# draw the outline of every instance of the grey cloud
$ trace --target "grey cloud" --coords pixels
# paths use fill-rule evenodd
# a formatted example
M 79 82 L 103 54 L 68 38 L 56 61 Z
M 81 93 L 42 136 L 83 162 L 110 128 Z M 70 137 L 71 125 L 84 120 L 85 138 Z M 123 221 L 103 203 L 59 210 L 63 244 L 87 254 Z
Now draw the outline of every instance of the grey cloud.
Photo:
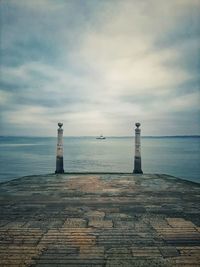
M 164 134 L 189 133 L 187 126 L 189 120 L 194 127 L 195 134 L 199 131 L 198 108 L 199 86 L 199 37 L 200 33 L 198 28 L 200 17 L 197 11 L 199 6 L 198 1 L 193 0 L 171 1 L 134 1 L 130 0 L 122 1 L 80 1 L 64 1 L 40 0 L 36 1 L 14 0 L 7 1 L 3 0 L 1 7 L 3 12 L 1 16 L 1 45 L 0 52 L 2 56 L 1 68 L 0 100 L 2 113 L 1 122 L 4 133 L 10 134 L 23 132 L 37 135 L 46 133 L 54 135 L 54 128 L 57 120 L 62 120 L 68 127 L 68 135 L 85 135 L 96 134 L 99 128 L 104 129 L 105 135 L 127 135 L 134 120 L 141 120 L 146 128 L 145 134 Z M 157 129 L 152 125 L 157 121 Z M 37 133 L 33 130 L 37 127 Z

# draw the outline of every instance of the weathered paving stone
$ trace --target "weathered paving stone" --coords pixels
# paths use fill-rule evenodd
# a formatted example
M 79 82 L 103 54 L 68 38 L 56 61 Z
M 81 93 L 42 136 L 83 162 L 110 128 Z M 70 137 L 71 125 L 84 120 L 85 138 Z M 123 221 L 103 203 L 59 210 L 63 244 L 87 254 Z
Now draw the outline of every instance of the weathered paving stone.
M 121 228 L 121 229 L 125 228 L 129 228 L 132 229 L 130 228 L 134 229 L 135 227 L 135 223 L 131 221 L 118 221 L 114 220 L 114 227 L 117 228 Z
M 112 228 L 113 226 L 113 222 L 110 220 L 98 221 L 100 220 L 90 220 L 89 223 L 89 227 L 104 228 Z
M 134 257 L 149 258 L 156 258 L 161 257 L 161 254 L 158 248 L 156 247 L 147 247 L 143 246 L 141 247 L 132 247 L 131 250 L 132 250 L 132 254 Z
M 106 266 L 123 266 L 124 263 L 124 266 L 131 266 L 132 261 L 132 257 L 130 249 L 126 248 L 112 248 L 108 250 L 107 249 L 106 256 Z
M 102 246 L 84 246 L 80 247 L 79 257 L 80 256 L 82 258 L 99 258 L 103 259 L 104 257 L 104 247 Z
M 166 258 L 174 257 L 178 257 L 180 254 L 176 247 L 168 246 L 164 246 L 166 247 L 159 247 L 159 250 L 163 257 Z
M 23 246 L 13 245 L 12 245 L 7 248 L 4 248 L 4 250 L 1 246 L 0 261 L 0 266 L 20 266 L 24 267 L 25 266 L 29 266 L 35 263 L 35 259 L 40 257 L 40 256 L 42 253 L 42 249 L 38 249 L 37 247 L 33 246 L 27 246 L 21 245 Z
M 157 226 L 156 230 L 157 232 L 166 242 L 167 243 L 172 245 L 173 244 L 182 244 L 182 245 L 186 244 L 190 245 L 188 244 L 200 244 L 200 234 L 195 227 L 194 227 L 190 224 L 186 224 L 186 227 L 181 224 L 180 226 L 176 221 L 175 227 L 158 228 Z
M 129 215 L 124 213 L 109 213 L 105 216 L 109 219 L 110 219 L 118 221 L 125 221 L 133 219 L 131 218 L 133 217 Z
M 120 248 L 114 249 L 112 249 L 108 250 L 107 255 L 106 267 L 110 267 L 119 266 L 123 267 L 124 266 L 129 267 L 134 266 L 141 267 L 158 266 L 156 267 L 162 266 L 160 267 L 169 266 L 168 263 L 161 259 L 157 257 L 150 257 L 149 249 L 148 248 L 142 250 L 141 248 L 135 248 L 137 247 L 130 249 L 125 248 L 119 249 Z M 154 252 L 157 256 L 159 252 L 155 249 L 151 249 L 152 254 Z M 132 255 L 132 253 L 134 254 L 136 255 Z
M 130 266 L 187 267 L 200 266 L 200 208 L 199 204 L 200 186 L 194 183 L 182 181 L 174 177 L 163 175 L 101 174 L 90 175 L 86 174 L 71 174 L 55 175 L 50 175 L 26 177 L 0 184 L 0 266 L 27 267 L 51 267 L 56 266 L 62 267 L 66 266 L 75 267 L 107 267 Z
M 174 228 L 192 228 L 192 229 L 196 227 L 191 221 L 186 220 L 182 218 L 166 218 L 167 221 L 170 226 Z
M 4 229 L 9 229 L 7 230 L 11 229 L 14 229 L 23 227 L 25 224 L 25 222 L 20 222 L 14 221 L 16 222 L 11 222 L 7 223 L 4 227 Z
M 67 218 L 64 223 L 62 227 L 65 228 L 79 228 L 84 227 L 82 228 L 86 227 L 87 223 L 86 220 L 78 218 Z
M 105 212 L 96 210 L 94 211 L 88 211 L 87 214 L 86 212 L 84 216 L 91 221 L 93 220 L 97 221 L 101 221 L 103 220 L 105 216 Z
M 133 258 L 129 259 L 125 258 L 126 259 L 121 258 L 123 259 L 116 259 L 108 260 L 106 264 L 106 267 L 116 267 L 114 266 L 123 267 L 168 267 L 172 266 L 170 262 L 160 259 L 141 259 Z

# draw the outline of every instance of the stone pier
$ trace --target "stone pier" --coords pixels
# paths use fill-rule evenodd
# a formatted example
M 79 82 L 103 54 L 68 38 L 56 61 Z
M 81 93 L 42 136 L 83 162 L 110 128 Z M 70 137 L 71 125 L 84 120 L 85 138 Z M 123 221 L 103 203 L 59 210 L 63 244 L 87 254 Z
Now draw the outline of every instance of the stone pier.
M 143 173 L 141 167 L 141 144 L 140 137 L 141 131 L 139 127 L 140 127 L 140 123 L 136 123 L 135 126 L 136 126 L 135 133 L 135 151 L 134 164 L 134 168 L 133 173 L 137 174 L 141 174 Z
M 200 190 L 200 185 L 195 183 L 182 180 L 166 175 L 150 174 L 136 175 L 129 173 L 93 173 L 89 174 L 71 173 L 67 174 L 34 176 L 25 177 L 0 184 L 0 266 L 23 267 L 27 266 L 38 267 L 78 267 L 135 267 L 160 267 L 175 266 L 184 267 L 200 266 L 200 208 L 199 204 Z
M 58 127 L 57 143 L 57 148 L 56 165 L 56 169 L 55 173 L 64 173 L 63 162 L 63 131 L 62 127 L 63 125 L 62 123 L 58 123 L 59 129 Z

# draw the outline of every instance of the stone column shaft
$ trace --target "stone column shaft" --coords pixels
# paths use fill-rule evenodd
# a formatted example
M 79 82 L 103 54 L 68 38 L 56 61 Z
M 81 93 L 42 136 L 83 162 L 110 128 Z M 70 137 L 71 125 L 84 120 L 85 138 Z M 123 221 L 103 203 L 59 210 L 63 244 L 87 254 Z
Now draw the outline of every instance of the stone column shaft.
M 135 124 L 137 128 L 135 130 L 135 151 L 134 164 L 134 168 L 133 173 L 138 173 L 142 174 L 143 173 L 141 167 L 141 143 L 140 138 L 141 130 L 139 129 L 140 125 L 140 123 L 137 123 Z
M 63 129 L 61 128 L 63 124 L 62 123 L 58 123 L 59 129 L 58 127 L 57 143 L 57 147 L 56 164 L 56 169 L 55 173 L 64 173 L 63 162 Z

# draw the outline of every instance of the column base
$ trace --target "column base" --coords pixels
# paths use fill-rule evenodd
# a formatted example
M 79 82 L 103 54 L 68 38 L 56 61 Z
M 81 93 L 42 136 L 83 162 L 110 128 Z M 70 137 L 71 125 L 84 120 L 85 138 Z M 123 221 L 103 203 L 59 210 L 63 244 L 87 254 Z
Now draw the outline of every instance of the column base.
M 141 170 L 135 170 L 134 168 L 133 173 L 134 174 L 143 174 L 143 171 Z
M 56 160 L 56 170 L 55 172 L 56 174 L 60 173 L 64 173 L 63 162 L 63 157 L 57 157 Z
M 136 174 L 143 174 L 143 172 L 141 168 L 141 158 L 139 157 L 135 157 L 134 162 L 134 168 L 133 173 Z

